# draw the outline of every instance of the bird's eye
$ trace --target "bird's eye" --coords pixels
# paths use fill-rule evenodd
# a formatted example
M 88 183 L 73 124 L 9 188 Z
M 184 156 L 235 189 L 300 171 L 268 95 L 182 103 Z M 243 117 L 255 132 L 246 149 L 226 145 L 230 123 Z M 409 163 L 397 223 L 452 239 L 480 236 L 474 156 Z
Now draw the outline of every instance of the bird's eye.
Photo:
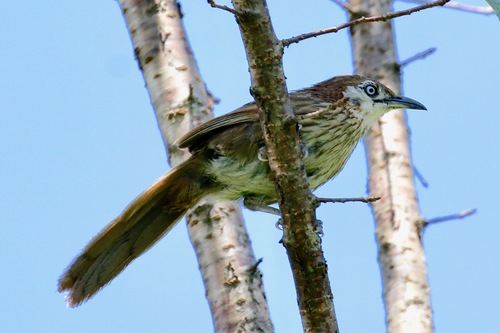
M 363 88 L 365 92 L 368 96 L 373 97 L 377 95 L 378 93 L 377 88 L 376 86 L 372 84 L 368 84 Z

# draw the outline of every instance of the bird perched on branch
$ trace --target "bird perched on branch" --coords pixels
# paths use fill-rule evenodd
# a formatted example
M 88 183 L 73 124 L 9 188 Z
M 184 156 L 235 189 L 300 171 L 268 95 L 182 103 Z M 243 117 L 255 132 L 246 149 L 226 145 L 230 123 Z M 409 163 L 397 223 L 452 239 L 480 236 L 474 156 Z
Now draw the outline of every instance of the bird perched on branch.
M 252 209 L 275 202 L 277 198 L 275 187 L 269 178 L 269 165 L 262 156 L 262 149 L 265 145 L 256 104 L 250 103 L 232 112 L 209 121 L 192 130 L 178 141 L 179 148 L 188 148 L 192 156 L 166 174 L 140 195 L 113 221 L 96 236 L 70 265 L 59 280 L 58 291 L 68 291 L 67 299 L 69 306 L 76 306 L 91 297 L 116 276 L 133 260 L 142 254 L 161 238 L 182 218 L 186 211 L 207 195 L 233 200 L 243 198 L 245 205 Z M 426 109 L 422 104 L 412 99 L 395 95 L 391 90 L 380 83 L 361 76 L 347 75 L 332 78 L 305 89 L 293 92 L 289 95 L 299 127 L 299 135 L 306 151 L 304 162 L 310 185 L 314 190 L 338 174 L 371 124 L 388 111 L 402 108 L 422 110 Z

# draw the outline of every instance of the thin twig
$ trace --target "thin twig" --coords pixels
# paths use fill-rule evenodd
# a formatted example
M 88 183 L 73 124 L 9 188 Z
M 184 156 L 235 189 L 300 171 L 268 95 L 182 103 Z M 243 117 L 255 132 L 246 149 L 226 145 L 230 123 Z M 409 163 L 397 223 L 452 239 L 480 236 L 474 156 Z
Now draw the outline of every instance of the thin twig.
M 453 220 L 460 219 L 467 217 L 475 213 L 476 213 L 477 209 L 468 209 L 459 213 L 434 218 L 427 220 L 424 221 L 424 226 L 427 226 L 432 223 L 432 224 L 437 223 Z
M 369 203 L 374 202 L 380 199 L 380 197 L 356 197 L 354 198 L 317 198 L 318 201 L 322 203 L 341 203 L 354 202 L 358 202 Z
M 294 37 L 282 40 L 283 47 L 286 47 L 294 43 L 297 43 L 303 40 L 319 36 L 325 34 L 332 33 L 336 33 L 341 30 L 347 28 L 358 25 L 366 23 L 375 22 L 386 21 L 397 17 L 409 15 L 416 12 L 433 7 L 442 6 L 450 0 L 439 0 L 432 2 L 426 3 L 416 7 L 409 9 L 396 12 L 388 13 L 384 15 L 369 17 L 368 18 L 364 17 L 342 24 L 338 26 L 325 29 L 309 33 L 307 33 Z
M 216 1 L 213 0 L 207 0 L 211 7 L 220 9 L 226 11 L 227 11 L 233 14 L 234 15 L 238 14 L 237 13 L 234 9 L 224 5 L 220 5 L 214 2 Z
M 454 9 L 468 12 L 473 13 L 488 15 L 493 14 L 495 13 L 492 7 L 488 6 L 473 6 L 462 4 L 458 2 L 452 1 L 451 1 L 444 6 L 451 9 Z
M 351 12 L 353 11 L 351 6 L 346 2 L 342 0 L 330 0 L 334 2 L 341 7 L 349 12 Z
M 248 272 L 250 277 L 252 277 L 259 273 L 258 266 L 263 262 L 263 258 L 259 258 L 255 263 L 255 264 L 248 268 Z
M 453 9 L 474 13 L 486 15 L 494 14 L 495 13 L 492 7 L 488 6 L 476 6 L 466 5 L 459 2 L 453 1 L 451 1 L 446 4 L 443 6 L 448 8 Z M 418 3 L 423 3 L 426 1 L 422 0 L 401 0 L 405 2 Z
M 400 68 L 405 66 L 417 60 L 421 60 L 430 55 L 436 51 L 436 48 L 434 47 L 432 48 L 430 48 L 422 52 L 418 53 L 403 61 L 399 63 Z
M 415 176 L 420 182 L 424 188 L 428 188 L 429 187 L 429 183 L 416 167 L 413 167 Z

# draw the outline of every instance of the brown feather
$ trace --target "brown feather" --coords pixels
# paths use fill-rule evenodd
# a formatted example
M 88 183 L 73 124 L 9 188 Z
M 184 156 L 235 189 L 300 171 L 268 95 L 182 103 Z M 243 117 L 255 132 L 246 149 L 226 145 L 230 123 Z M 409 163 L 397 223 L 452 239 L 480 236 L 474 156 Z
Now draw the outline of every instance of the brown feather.
M 248 103 L 235 111 L 211 120 L 189 132 L 176 143 L 182 148 L 188 148 L 193 154 L 187 161 L 173 169 L 135 199 L 116 219 L 97 235 L 67 269 L 59 281 L 59 291 L 69 291 L 68 302 L 69 306 L 76 306 L 91 297 L 123 270 L 130 262 L 142 254 L 171 229 L 183 215 L 205 195 L 212 194 L 222 198 L 235 200 L 243 197 L 260 203 L 271 203 L 276 201 L 276 190 L 269 178 L 269 164 L 262 158 L 261 149 L 265 146 L 256 103 Z M 290 98 L 300 129 L 299 134 L 308 155 L 304 162 L 311 187 L 315 189 L 339 173 L 371 123 L 387 111 L 404 106 L 422 110 L 426 108 L 416 101 L 397 96 L 385 86 L 357 75 L 336 77 L 319 83 L 311 87 L 291 93 Z M 368 96 L 368 87 L 374 91 Z
M 185 213 L 191 207 L 203 197 L 218 189 L 211 179 L 204 174 L 205 162 L 201 157 L 195 157 L 173 169 L 139 196 L 125 209 L 123 213 L 99 233 L 70 265 L 60 278 L 58 290 L 63 291 L 68 290 L 67 299 L 70 306 L 75 306 L 92 296 L 117 275 L 133 260 L 144 252 L 174 226 Z

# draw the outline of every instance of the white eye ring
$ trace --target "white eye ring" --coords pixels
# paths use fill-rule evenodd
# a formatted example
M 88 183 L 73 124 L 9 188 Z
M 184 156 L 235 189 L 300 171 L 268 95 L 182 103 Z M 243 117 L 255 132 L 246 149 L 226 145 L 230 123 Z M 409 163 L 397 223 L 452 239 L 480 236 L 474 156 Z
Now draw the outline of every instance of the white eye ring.
M 377 95 L 378 94 L 376 86 L 372 84 L 368 84 L 363 88 L 365 92 L 368 96 L 373 97 Z

